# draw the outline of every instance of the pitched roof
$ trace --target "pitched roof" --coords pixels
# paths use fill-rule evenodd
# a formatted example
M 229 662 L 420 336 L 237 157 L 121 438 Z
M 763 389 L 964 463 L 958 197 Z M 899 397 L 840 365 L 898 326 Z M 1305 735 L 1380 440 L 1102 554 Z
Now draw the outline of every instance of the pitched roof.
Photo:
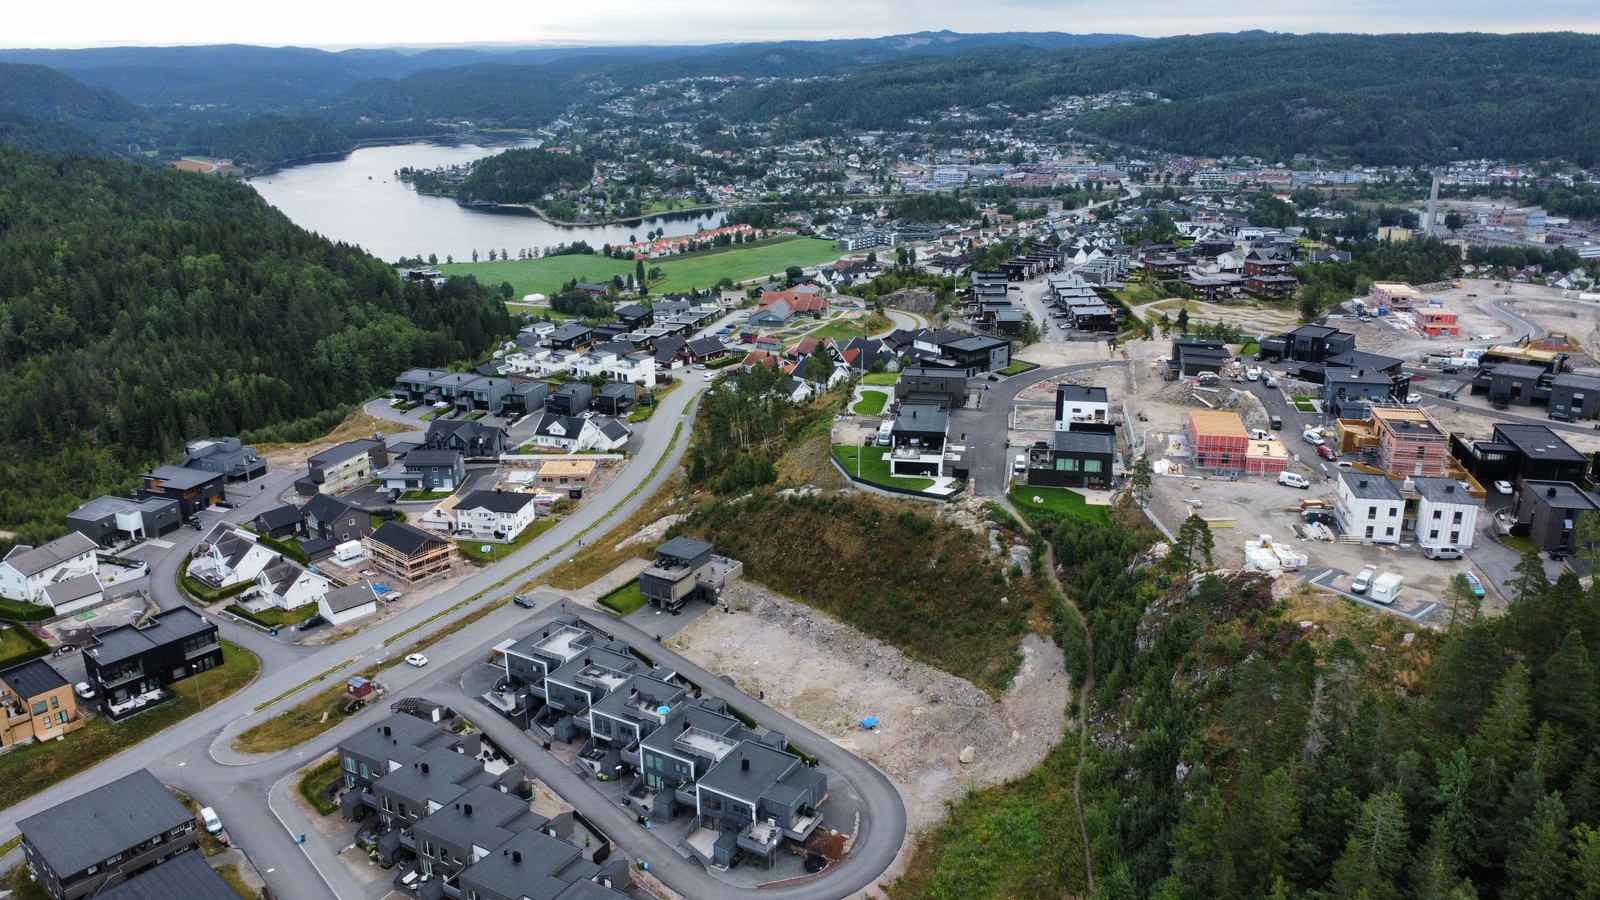
M 406 452 L 403 464 L 408 468 L 427 467 L 453 467 L 463 460 L 461 451 L 453 449 L 444 450 L 419 448 Z
M 319 522 L 332 522 L 348 513 L 353 512 L 354 508 L 343 501 L 328 495 L 319 493 L 311 498 L 300 508 L 303 516 L 309 518 L 314 518 Z
M 332 612 L 344 612 L 376 601 L 376 597 L 369 585 L 365 583 L 356 583 L 330 591 L 322 598 Z
M 628 438 L 634 433 L 619 418 L 607 417 L 597 422 L 601 434 L 612 440 L 618 440 Z
M 499 513 L 512 513 L 520 511 L 534 501 L 535 495 L 527 493 L 480 490 L 474 492 L 457 503 L 456 510 L 460 512 L 475 509 L 483 509 Z
M 51 608 L 55 608 L 103 593 L 98 576 L 93 574 L 85 574 L 53 583 L 47 586 L 43 592 Z
M 61 803 L 18 822 L 17 826 L 39 857 L 57 873 L 63 875 L 74 874 L 160 834 L 168 832 L 192 821 L 192 814 L 145 768 Z
M 0 671 L 0 678 L 16 695 L 24 700 L 67 685 L 68 681 L 43 659 L 37 659 Z
M 412 556 L 432 543 L 443 543 L 445 538 L 404 523 L 394 522 L 387 522 L 369 535 L 369 539 L 406 556 Z
M 288 526 L 300 524 L 304 519 L 304 513 L 301 508 L 291 504 L 284 505 L 270 509 L 258 514 L 256 521 L 269 531 Z
M 95 542 L 79 532 L 74 531 L 37 548 L 21 545 L 12 548 L 3 560 L 24 576 L 36 575 L 56 565 L 97 548 Z
M 182 853 L 147 870 L 120 885 L 96 894 L 97 900 L 236 900 L 239 894 L 197 853 Z

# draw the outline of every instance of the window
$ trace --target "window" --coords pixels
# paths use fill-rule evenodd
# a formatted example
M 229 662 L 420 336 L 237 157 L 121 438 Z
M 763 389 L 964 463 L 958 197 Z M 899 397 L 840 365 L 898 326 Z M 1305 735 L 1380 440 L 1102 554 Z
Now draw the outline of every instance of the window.
M 1397 516 L 1399 513 L 1398 507 L 1390 507 L 1388 512 L 1388 516 L 1391 517 Z
M 1438 520 L 1442 518 L 1442 511 L 1438 510 L 1434 510 L 1431 517 L 1435 520 Z
M 1369 507 L 1368 512 L 1368 520 L 1375 520 L 1377 513 L 1377 507 Z
M 67 723 L 69 715 L 67 711 L 61 711 L 56 714 L 56 724 L 63 725 Z
M 1439 534 L 1439 529 L 1432 529 L 1429 533 L 1430 540 L 1438 538 Z
M 1395 529 L 1392 527 L 1388 527 L 1385 532 L 1386 536 L 1390 537 L 1394 537 Z
M 1103 471 L 1103 461 L 1096 459 L 1084 460 L 1084 471 L 1087 473 L 1099 473 Z
M 59 697 L 55 696 L 51 696 L 49 700 L 50 706 L 50 710 L 59 709 Z
M 1419 459 L 1424 457 L 1426 453 L 1426 447 L 1419 446 L 1416 451 L 1416 455 Z
M 421 848 L 424 856 L 433 856 L 433 848 L 430 840 L 424 839 Z
M 39 701 L 32 704 L 32 715 L 39 716 L 47 714 L 47 704 L 43 701 Z
M 1374 535 L 1374 527 L 1369 525 L 1365 530 L 1365 537 L 1371 539 Z
M 1461 524 L 1463 521 L 1463 513 L 1459 511 L 1456 511 L 1453 516 L 1452 524 Z

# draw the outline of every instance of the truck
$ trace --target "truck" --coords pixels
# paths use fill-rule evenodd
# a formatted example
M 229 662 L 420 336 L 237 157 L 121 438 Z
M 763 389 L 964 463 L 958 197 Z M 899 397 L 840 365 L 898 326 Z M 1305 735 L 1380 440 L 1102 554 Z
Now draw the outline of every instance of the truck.
M 359 541 L 352 540 L 341 543 L 335 547 L 333 557 L 338 563 L 348 563 L 361 558 L 365 554 L 362 545 Z
M 1387 605 L 1392 604 L 1399 595 L 1403 584 L 1403 577 L 1395 573 L 1383 573 L 1373 580 L 1369 595 L 1371 600 Z

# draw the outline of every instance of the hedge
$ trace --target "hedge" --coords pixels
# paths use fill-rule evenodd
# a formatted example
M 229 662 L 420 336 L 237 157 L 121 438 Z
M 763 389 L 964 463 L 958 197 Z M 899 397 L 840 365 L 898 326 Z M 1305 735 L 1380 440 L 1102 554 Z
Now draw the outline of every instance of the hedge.
M 8 622 L 12 630 L 30 649 L 8 658 L 0 659 L 0 668 L 8 668 L 43 657 L 51 653 L 51 647 L 28 628 L 15 622 Z
M 0 619 L 31 622 L 43 621 L 54 616 L 54 611 L 51 607 L 6 599 L 0 599 Z
M 202 605 L 210 605 L 224 599 L 236 596 L 255 586 L 255 581 L 245 581 L 223 588 L 215 590 L 206 587 L 203 582 L 189 575 L 184 575 L 181 579 L 181 583 L 185 591 Z

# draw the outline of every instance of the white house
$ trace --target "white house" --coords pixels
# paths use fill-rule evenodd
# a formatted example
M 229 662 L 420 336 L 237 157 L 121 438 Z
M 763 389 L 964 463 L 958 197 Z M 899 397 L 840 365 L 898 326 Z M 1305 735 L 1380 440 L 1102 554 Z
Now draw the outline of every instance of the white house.
M 317 602 L 329 590 L 331 583 L 321 575 L 309 571 L 296 563 L 279 556 L 256 576 L 256 583 L 259 589 L 259 599 L 255 602 L 263 606 L 273 606 L 283 609 L 291 609 Z
M 378 612 L 378 601 L 369 583 L 356 583 L 327 592 L 317 600 L 319 613 L 333 626 L 339 626 Z
M 457 525 L 457 516 L 455 510 L 460 498 L 453 495 L 446 498 L 419 518 L 417 524 L 424 528 L 447 532 L 455 532 Z
M 1056 395 L 1055 431 L 1067 431 L 1072 422 L 1108 422 L 1110 406 L 1106 387 L 1058 384 Z
M 28 603 L 40 603 L 46 588 L 52 584 L 87 575 L 99 576 L 95 542 L 79 532 L 74 531 L 37 548 L 21 544 L 11 549 L 0 563 L 0 597 Z
M 1412 479 L 1419 498 L 1416 525 L 1416 539 L 1422 547 L 1454 547 L 1466 549 L 1473 547 L 1476 530 L 1476 518 L 1481 507 L 1456 480 L 1445 477 L 1419 477 Z
M 610 417 L 599 417 L 590 420 L 595 427 L 595 433 L 588 446 L 578 448 L 610 452 L 621 449 L 633 434 L 622 419 Z
M 189 573 L 214 588 L 225 587 L 242 582 L 253 581 L 268 566 L 280 558 L 279 554 L 257 543 L 253 535 L 229 523 L 218 523 L 196 549 Z
M 536 447 L 553 448 L 569 453 L 592 449 L 598 429 L 590 419 L 567 416 L 556 413 L 544 413 L 536 425 L 531 443 Z
M 472 530 L 475 539 L 510 542 L 536 520 L 538 507 L 535 495 L 531 493 L 481 490 L 473 493 L 458 503 L 455 510 L 460 530 Z
M 1384 476 L 1342 470 L 1335 500 L 1335 513 L 1345 534 L 1376 543 L 1398 543 L 1402 535 L 1405 501 L 1395 483 Z
M 645 353 L 631 353 L 623 356 L 606 369 L 609 378 L 614 381 L 653 386 L 656 380 L 657 362 L 653 355 Z
M 56 615 L 65 615 L 92 608 L 100 604 L 104 599 L 103 589 L 98 574 L 84 574 L 55 581 L 47 585 L 41 595 L 39 602 L 50 607 Z

